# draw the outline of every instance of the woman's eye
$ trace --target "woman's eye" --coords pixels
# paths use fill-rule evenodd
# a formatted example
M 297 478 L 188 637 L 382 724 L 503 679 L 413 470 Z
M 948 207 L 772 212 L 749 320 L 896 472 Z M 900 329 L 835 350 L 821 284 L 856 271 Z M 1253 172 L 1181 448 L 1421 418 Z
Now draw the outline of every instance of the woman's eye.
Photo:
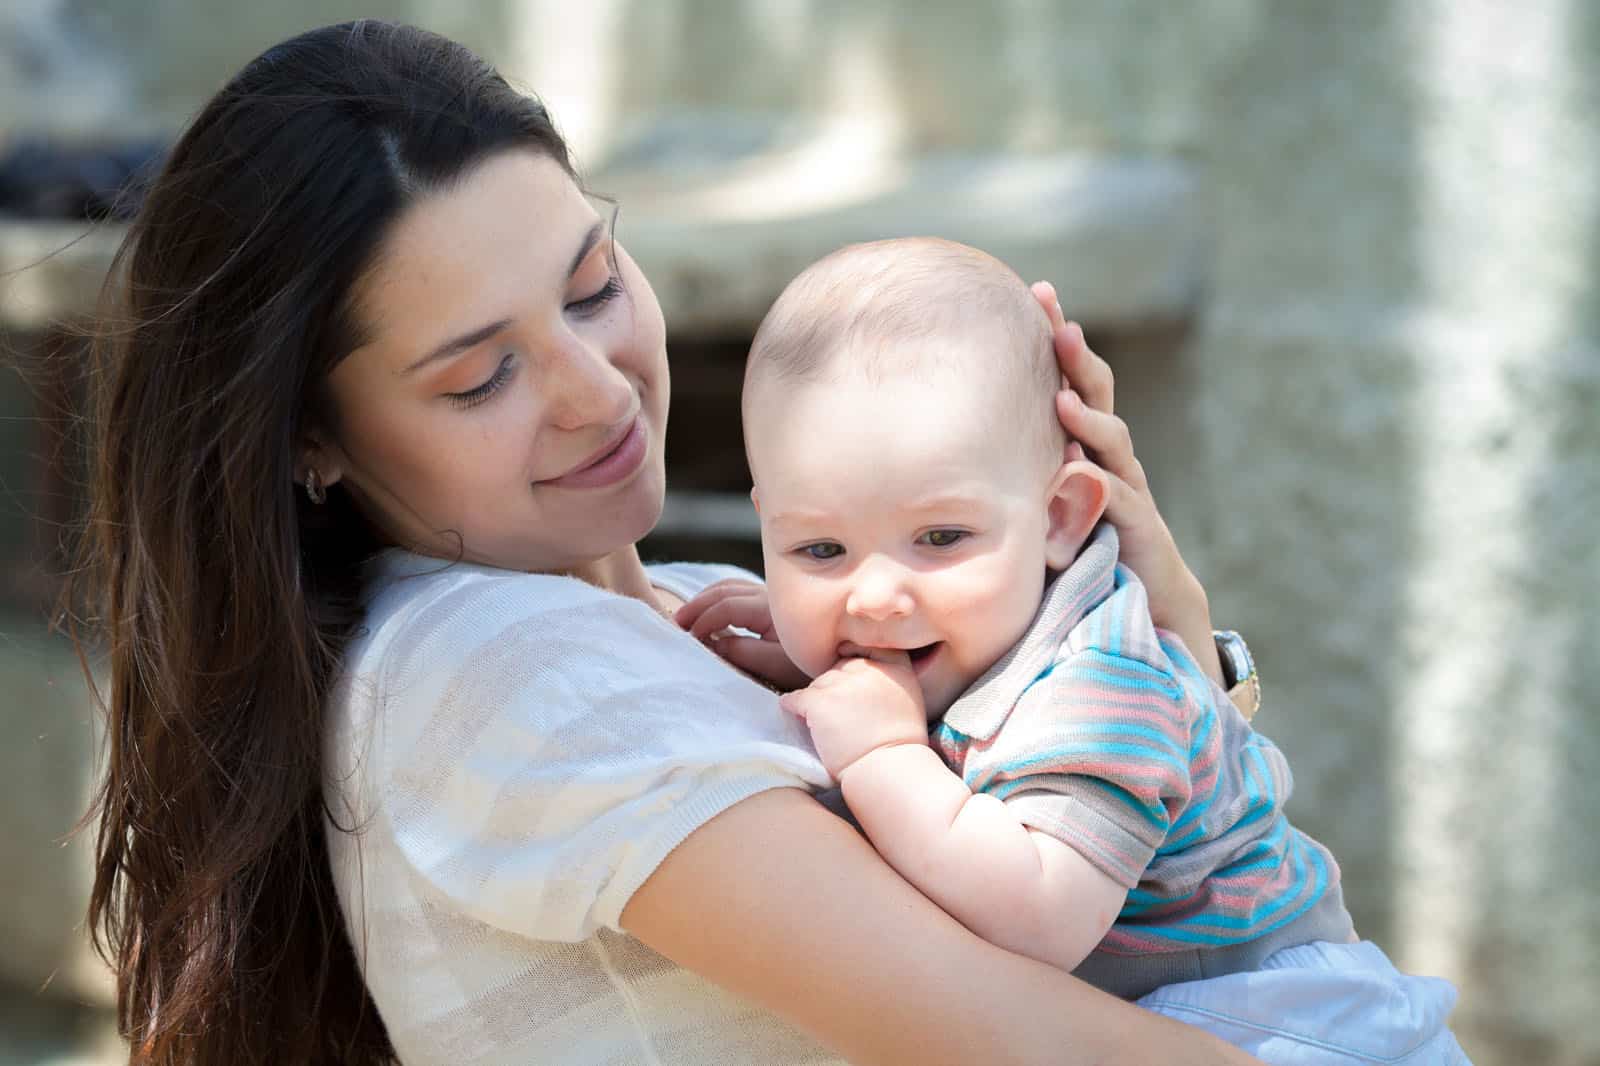
M 932 547 L 939 548 L 946 548 L 954 545 L 967 537 L 968 533 L 960 530 L 946 529 L 937 529 L 925 533 L 921 539 L 925 543 Z
M 592 316 L 623 291 L 619 280 L 615 275 L 611 275 L 603 286 L 593 294 L 566 304 L 566 310 L 581 316 Z
M 843 546 L 833 542 L 819 542 L 804 546 L 798 550 L 810 558 L 817 561 L 827 561 L 836 558 L 844 553 Z
M 502 359 L 491 377 L 478 386 L 463 392 L 445 394 L 447 398 L 454 405 L 461 408 L 470 408 L 487 400 L 503 386 L 513 373 L 513 355 L 507 354 Z

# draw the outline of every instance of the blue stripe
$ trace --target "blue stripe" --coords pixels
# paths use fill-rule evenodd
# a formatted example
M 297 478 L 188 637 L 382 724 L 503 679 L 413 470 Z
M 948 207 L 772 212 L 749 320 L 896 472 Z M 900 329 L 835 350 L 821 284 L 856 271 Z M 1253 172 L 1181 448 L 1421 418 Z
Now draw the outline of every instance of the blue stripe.
M 1098 722 L 1089 721 L 1062 723 L 1051 727 L 1051 735 L 1141 737 L 1155 741 L 1159 746 L 1168 751 L 1176 758 L 1186 758 L 1186 753 L 1173 740 L 1169 734 L 1150 726 L 1130 722 L 1110 721 Z
M 1169 832 L 1169 839 L 1156 849 L 1156 855 L 1162 857 L 1170 856 L 1184 850 L 1193 844 L 1204 839 L 1206 830 L 1202 824 L 1180 838 L 1171 839 Z
M 1306 912 L 1325 896 L 1328 884 L 1328 870 L 1320 849 L 1305 847 L 1303 837 L 1295 831 L 1291 849 L 1296 857 L 1297 875 L 1293 890 L 1281 897 L 1281 902 L 1265 914 L 1280 909 L 1296 899 L 1302 899 L 1301 904 L 1279 919 L 1256 930 L 1248 939 L 1253 939 L 1265 935 L 1294 921 Z M 1305 887 L 1306 881 L 1305 859 L 1308 854 L 1314 875 L 1308 892 Z
M 1141 802 L 1135 795 L 1111 782 L 1098 778 L 1086 777 L 1081 780 L 1103 795 L 1115 800 L 1140 817 L 1153 830 L 1158 833 L 1164 833 L 1167 823 L 1165 808 L 1159 804 L 1148 806 Z
M 1159 804 L 1147 806 L 1127 790 L 1103 779 L 1085 775 L 1068 775 L 1079 788 L 1095 791 L 1120 803 L 1149 826 L 1155 834 L 1164 834 L 1166 827 L 1165 808 Z M 1016 780 L 1004 781 L 984 789 L 973 788 L 974 792 L 982 791 L 1003 801 L 1013 793 L 1041 787 L 1037 778 L 1022 778 Z M 1063 795 L 1060 789 L 1045 789 L 1057 795 Z
M 997 765 L 996 771 L 1010 777 L 1038 772 L 1035 768 L 1041 765 L 1053 765 L 1075 760 L 1089 763 L 1091 767 L 1099 760 L 1093 757 L 1111 754 L 1139 757 L 1148 763 L 1160 765 L 1182 776 L 1186 774 L 1187 767 L 1184 761 L 1172 753 L 1141 744 L 1110 742 L 1093 744 L 1073 745 L 1069 744 L 1057 745 L 1015 760 L 1009 760 Z
M 1205 711 L 1197 716 L 1191 724 L 1191 741 L 1189 755 L 1191 761 L 1197 760 L 1199 756 L 1203 751 L 1217 725 L 1218 718 L 1214 708 L 1207 705 Z
M 1089 647 L 1074 657 L 1066 664 L 1075 668 L 1086 662 L 1127 669 L 1132 672 L 1146 674 L 1171 684 L 1174 691 L 1181 692 L 1182 688 L 1174 674 L 1170 671 L 1162 669 L 1140 659 L 1108 652 L 1103 648 Z
M 1182 696 L 1181 687 L 1167 675 L 1156 674 L 1163 681 L 1156 681 L 1112 673 L 1106 670 L 1077 668 L 1073 670 L 1071 678 L 1098 682 L 1111 688 L 1139 692 L 1155 693 L 1169 700 L 1179 700 Z

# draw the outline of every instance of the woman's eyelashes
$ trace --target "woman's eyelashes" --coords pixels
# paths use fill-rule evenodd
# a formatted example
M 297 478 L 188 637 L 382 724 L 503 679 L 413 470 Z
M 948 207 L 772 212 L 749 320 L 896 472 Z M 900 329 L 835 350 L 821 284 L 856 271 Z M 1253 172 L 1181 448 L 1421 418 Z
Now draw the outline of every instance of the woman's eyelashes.
M 470 408 L 482 403 L 494 395 L 508 381 L 515 371 L 515 356 L 508 353 L 502 358 L 492 375 L 480 385 L 466 391 L 446 394 L 446 398 L 457 408 Z
M 590 317 L 596 314 L 608 303 L 623 292 L 619 278 L 615 274 L 611 274 L 603 286 L 592 295 L 570 302 L 566 306 L 566 310 L 582 317 Z
M 500 361 L 492 375 L 480 385 L 468 390 L 446 394 L 446 399 L 459 408 L 471 408 L 489 399 L 512 377 L 515 369 L 515 356 L 507 353 Z M 604 306 L 624 292 L 619 278 L 613 273 L 598 290 L 589 296 L 567 303 L 564 309 L 569 312 L 587 318 L 596 316 Z

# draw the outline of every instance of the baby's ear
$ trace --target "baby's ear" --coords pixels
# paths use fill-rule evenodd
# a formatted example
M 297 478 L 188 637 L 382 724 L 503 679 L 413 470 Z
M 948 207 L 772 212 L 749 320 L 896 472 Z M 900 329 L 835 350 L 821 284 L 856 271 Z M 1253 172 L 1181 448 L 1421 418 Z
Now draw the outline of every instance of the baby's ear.
M 1046 565 L 1053 570 L 1063 570 L 1070 565 L 1104 513 L 1108 504 L 1110 488 L 1108 475 L 1098 466 L 1085 460 L 1077 459 L 1066 463 L 1059 469 L 1051 483 L 1048 501 L 1048 527 L 1046 539 Z
M 760 506 L 758 492 L 756 488 L 752 487 L 750 497 L 754 508 L 759 516 L 760 511 Z

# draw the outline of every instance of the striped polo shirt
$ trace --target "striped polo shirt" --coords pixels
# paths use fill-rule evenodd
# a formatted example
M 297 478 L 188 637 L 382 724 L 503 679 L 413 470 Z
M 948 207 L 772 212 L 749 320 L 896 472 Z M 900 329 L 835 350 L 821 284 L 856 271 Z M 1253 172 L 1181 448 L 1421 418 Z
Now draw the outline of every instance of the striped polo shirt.
M 1121 995 L 1139 995 L 1162 984 L 1254 968 L 1271 950 L 1313 940 L 1350 941 L 1354 933 L 1339 890 L 1339 867 L 1326 848 L 1290 825 L 1282 810 L 1292 787 L 1288 764 L 1274 743 L 1255 731 L 1173 634 L 1155 628 L 1141 581 L 1120 564 L 1114 527 L 1102 523 L 1072 566 L 1049 583 L 1036 618 L 1020 642 L 952 705 L 933 733 L 934 747 L 971 788 L 1003 799 L 1023 823 L 1065 842 L 1130 892 L 1118 919 L 1079 974 Z

